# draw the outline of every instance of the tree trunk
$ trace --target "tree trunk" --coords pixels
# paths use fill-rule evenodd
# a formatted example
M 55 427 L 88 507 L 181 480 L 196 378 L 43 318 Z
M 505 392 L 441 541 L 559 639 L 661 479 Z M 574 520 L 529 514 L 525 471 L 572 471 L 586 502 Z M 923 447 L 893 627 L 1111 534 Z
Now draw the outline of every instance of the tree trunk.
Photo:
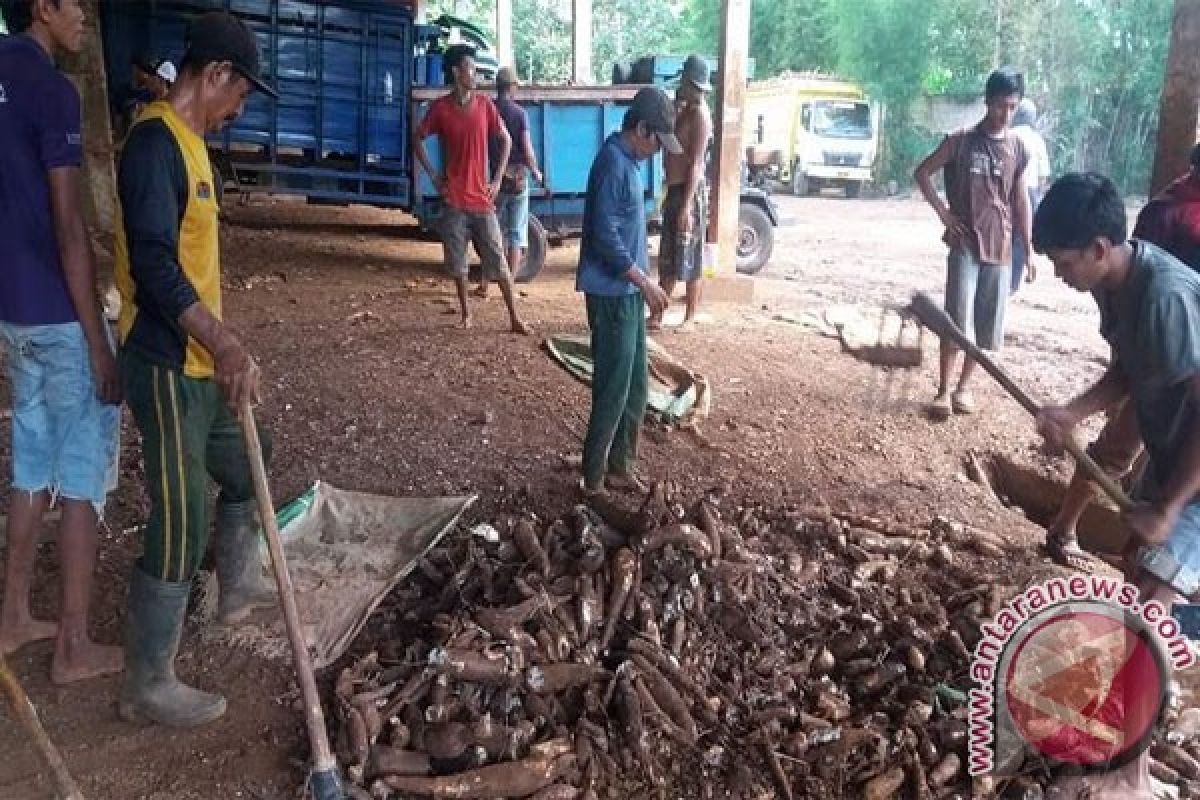
M 1158 193 L 1173 180 L 1188 170 L 1190 152 L 1197 138 L 1198 102 L 1198 85 L 1200 81 L 1200 0 L 1176 0 L 1167 65 L 1160 108 L 1156 155 L 1150 189 L 1151 195 Z
M 83 171 L 85 217 L 97 254 L 100 290 L 106 292 L 112 287 L 112 241 L 117 211 L 117 196 L 114 161 L 115 157 L 102 38 L 98 14 L 98 0 L 80 0 L 87 18 L 82 52 L 63 63 L 68 74 L 80 92 L 82 101 L 84 156 Z

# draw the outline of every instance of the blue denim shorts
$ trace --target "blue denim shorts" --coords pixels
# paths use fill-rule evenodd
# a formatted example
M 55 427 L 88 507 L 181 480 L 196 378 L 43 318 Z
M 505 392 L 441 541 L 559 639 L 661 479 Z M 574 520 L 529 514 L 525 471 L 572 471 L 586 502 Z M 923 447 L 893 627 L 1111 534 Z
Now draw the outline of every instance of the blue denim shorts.
M 506 247 L 517 247 L 523 249 L 527 247 L 529 214 L 529 192 L 527 188 L 525 191 L 515 194 L 500 192 L 495 199 L 496 212 L 503 235 Z
M 1184 507 L 1168 540 L 1161 545 L 1143 548 L 1138 559 L 1142 568 L 1186 597 L 1194 596 L 1200 589 L 1200 502 L 1194 502 Z
M 0 322 L 0 340 L 4 344 L 13 405 L 12 434 L 13 489 L 37 493 L 45 490 L 68 499 L 91 502 L 100 514 L 107 494 L 116 484 L 119 449 L 120 406 L 102 404 L 97 395 L 86 341 L 79 323 L 32 326 L 17 326 Z

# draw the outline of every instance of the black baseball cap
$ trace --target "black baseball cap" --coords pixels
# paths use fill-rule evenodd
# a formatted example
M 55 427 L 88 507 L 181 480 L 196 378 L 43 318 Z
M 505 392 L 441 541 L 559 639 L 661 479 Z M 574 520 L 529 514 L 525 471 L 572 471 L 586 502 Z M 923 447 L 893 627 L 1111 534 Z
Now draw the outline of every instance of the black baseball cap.
M 627 113 L 629 119 L 635 123 L 639 122 L 645 124 L 647 128 L 657 136 L 663 147 L 669 154 L 681 154 L 683 150 L 674 132 L 675 124 L 675 111 L 672 101 L 662 89 L 655 87 L 646 87 L 637 92 Z
M 244 21 L 226 12 L 209 12 L 195 18 L 189 29 L 187 40 L 187 52 L 183 62 L 204 65 L 215 62 L 230 62 L 235 70 L 252 84 L 255 89 L 273 98 L 278 98 L 278 92 L 263 80 L 260 73 L 259 51 L 256 37 Z

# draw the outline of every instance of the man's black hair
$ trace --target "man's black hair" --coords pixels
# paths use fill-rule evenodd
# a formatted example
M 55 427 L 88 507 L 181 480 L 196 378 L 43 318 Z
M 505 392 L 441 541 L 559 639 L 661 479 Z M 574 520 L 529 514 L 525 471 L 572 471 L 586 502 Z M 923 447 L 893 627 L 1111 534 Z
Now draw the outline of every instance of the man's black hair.
M 1033 220 L 1033 242 L 1036 252 L 1043 253 L 1052 250 L 1077 250 L 1085 248 L 1098 238 L 1104 238 L 1114 245 L 1125 243 L 1127 236 L 1127 224 L 1125 208 L 1121 196 L 1113 182 L 1099 173 L 1067 173 L 1054 183 L 1041 201 Z
M 1200 144 L 1196 144 L 1192 149 L 1190 157 L 1190 164 L 1192 168 L 1197 171 L 1200 171 Z
M 3 13 L 6 26 L 9 32 L 14 34 L 23 33 L 32 26 L 33 18 L 33 7 L 36 0 L 1 0 L 0 9 Z M 59 8 L 59 0 L 50 0 L 52 6 Z
M 1005 66 L 992 72 L 987 80 L 985 88 L 985 98 L 989 101 L 995 98 L 1016 95 L 1020 97 L 1024 97 L 1024 76 L 1012 66 Z
M 466 58 L 474 58 L 476 53 L 475 48 L 464 44 L 450 46 L 445 52 L 443 60 L 444 69 L 447 75 L 451 75 L 451 70 L 461 65 Z

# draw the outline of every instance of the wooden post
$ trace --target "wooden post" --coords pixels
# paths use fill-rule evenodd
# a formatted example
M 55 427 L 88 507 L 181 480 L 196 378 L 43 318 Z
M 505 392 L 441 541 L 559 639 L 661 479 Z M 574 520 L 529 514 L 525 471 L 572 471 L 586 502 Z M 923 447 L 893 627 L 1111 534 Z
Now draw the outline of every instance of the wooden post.
M 513 36 L 513 0 L 496 0 L 496 31 L 497 53 L 498 62 L 500 66 L 512 66 L 515 70 Z
M 1200 0 L 1176 0 L 1169 51 L 1161 101 L 1157 145 L 1150 190 L 1152 195 L 1158 193 L 1176 178 L 1188 171 L 1190 151 L 1197 141 L 1197 129 L 1200 92 Z
M 592 63 L 592 53 L 593 7 L 592 0 L 572 0 L 572 80 L 575 85 L 586 85 L 594 82 Z
M 750 0 L 722 0 L 722 15 L 718 81 L 716 92 L 715 138 L 717 171 L 713 188 L 713 207 L 716 235 L 718 272 L 724 276 L 736 275 L 736 250 L 741 183 L 742 141 L 742 122 L 746 81 L 750 7 Z
M 118 205 L 115 172 L 115 156 L 104 55 L 97 0 L 82 0 L 81 5 L 86 15 L 85 31 L 82 51 L 64 64 L 67 73 L 80 92 L 82 102 L 84 157 L 82 174 L 84 187 L 84 207 L 87 224 L 97 251 L 100 289 L 105 292 L 112 287 L 112 242 Z

